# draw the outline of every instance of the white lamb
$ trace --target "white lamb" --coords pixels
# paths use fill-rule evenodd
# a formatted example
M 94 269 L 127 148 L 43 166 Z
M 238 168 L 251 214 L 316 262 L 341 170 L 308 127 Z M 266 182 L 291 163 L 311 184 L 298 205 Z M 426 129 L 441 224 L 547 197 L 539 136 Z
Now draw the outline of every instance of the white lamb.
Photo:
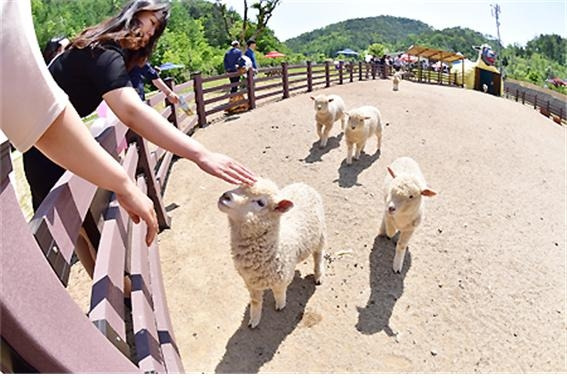
M 315 116 L 317 131 L 320 141 L 320 147 L 325 147 L 331 130 L 335 122 L 340 119 L 341 121 L 341 127 L 344 131 L 345 122 L 344 113 L 345 107 L 344 102 L 340 96 L 336 95 L 326 95 L 322 94 L 315 97 L 310 95 L 310 97 L 314 102 L 314 108 L 316 112 Z
M 349 117 L 348 120 L 345 132 L 345 141 L 347 145 L 347 157 L 346 161 L 349 166 L 352 162 L 352 156 L 353 148 L 356 144 L 356 149 L 354 157 L 357 161 L 359 158 L 361 153 L 364 149 L 369 136 L 376 135 L 377 139 L 377 150 L 381 149 L 381 141 L 383 129 L 380 112 L 376 107 L 370 106 L 363 106 L 344 113 Z
M 393 75 L 393 80 L 392 78 L 393 84 L 393 91 L 398 91 L 399 89 L 399 84 L 402 79 L 401 73 L 398 71 L 396 71 Z
M 243 186 L 225 193 L 218 200 L 218 208 L 228 215 L 231 232 L 231 244 L 233 261 L 238 272 L 245 282 L 250 294 L 250 315 L 249 326 L 254 328 L 260 323 L 264 289 L 271 289 L 275 299 L 275 310 L 282 310 L 286 304 L 286 289 L 293 279 L 296 265 L 312 255 L 314 259 L 314 278 L 316 284 L 320 284 L 324 273 L 323 250 L 326 239 L 326 229 L 322 197 L 311 187 L 302 183 L 291 184 L 280 190 L 273 182 L 267 179 L 258 179 L 254 186 Z
M 413 233 L 422 221 L 424 214 L 424 196 L 429 197 L 436 195 L 436 193 L 427 187 L 425 179 L 417 162 L 408 157 L 401 157 L 397 159 L 387 168 L 389 173 L 386 176 L 384 184 L 384 198 L 386 206 L 379 233 L 379 235 L 385 235 L 391 239 L 399 229 L 400 235 L 397 243 L 393 265 L 394 272 L 400 273 L 402 269 L 406 248 Z

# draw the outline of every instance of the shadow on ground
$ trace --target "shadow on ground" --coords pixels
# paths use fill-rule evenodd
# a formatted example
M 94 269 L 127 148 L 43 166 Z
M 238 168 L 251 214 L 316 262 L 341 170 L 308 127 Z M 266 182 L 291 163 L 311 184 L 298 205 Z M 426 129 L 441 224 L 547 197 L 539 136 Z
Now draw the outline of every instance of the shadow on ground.
M 332 182 L 338 182 L 340 187 L 344 187 L 349 188 L 356 185 L 361 185 L 357 183 L 358 177 L 360 173 L 371 166 L 375 161 L 379 159 L 382 151 L 378 150 L 372 155 L 368 155 L 365 151 L 361 153 L 359 160 L 354 160 L 350 166 L 346 164 L 346 155 L 340 166 L 338 170 L 339 174 L 339 178 Z
M 224 356 L 215 369 L 215 373 L 258 373 L 261 367 L 272 359 L 283 341 L 296 327 L 302 319 L 308 301 L 315 291 L 315 287 L 313 275 L 309 275 L 302 279 L 296 270 L 294 279 L 287 289 L 287 305 L 282 311 L 275 311 L 273 296 L 270 289 L 264 292 L 264 300 L 260 324 L 254 329 L 248 328 L 249 314 L 249 306 L 246 307 L 242 323 L 238 329 L 228 342 Z
M 402 296 L 404 286 L 403 282 L 411 264 L 411 255 L 408 249 L 406 253 L 401 273 L 394 273 L 392 267 L 395 251 L 395 243 L 397 242 L 398 236 L 390 240 L 383 236 L 376 236 L 369 260 L 370 269 L 369 282 L 371 289 L 371 293 L 365 308 L 358 307 L 359 317 L 356 327 L 358 331 L 364 334 L 369 335 L 383 331 L 389 336 L 395 336 L 395 332 L 390 328 L 389 323 L 390 318 L 397 300 Z
M 319 140 L 313 143 L 312 147 L 310 148 L 309 155 L 304 158 L 299 160 L 308 163 L 312 163 L 322 161 L 322 156 L 327 153 L 336 148 L 340 147 L 340 143 L 343 136 L 343 132 L 340 132 L 337 136 L 333 136 L 329 137 L 327 141 L 327 145 L 322 149 L 319 145 Z

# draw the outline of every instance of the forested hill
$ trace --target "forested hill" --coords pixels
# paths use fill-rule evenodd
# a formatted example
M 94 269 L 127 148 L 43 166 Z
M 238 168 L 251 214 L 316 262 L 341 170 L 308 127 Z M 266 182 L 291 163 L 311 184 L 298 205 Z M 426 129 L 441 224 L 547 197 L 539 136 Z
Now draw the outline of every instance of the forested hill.
M 387 46 L 397 46 L 402 41 L 406 40 L 411 36 L 433 31 L 430 26 L 420 21 L 404 18 L 389 16 L 379 16 L 374 17 L 351 19 L 333 24 L 310 32 L 304 33 L 297 37 L 284 41 L 291 50 L 308 55 L 323 54 L 327 56 L 333 56 L 336 51 L 346 48 L 352 49 L 359 52 L 368 48 L 369 45 L 377 42 Z

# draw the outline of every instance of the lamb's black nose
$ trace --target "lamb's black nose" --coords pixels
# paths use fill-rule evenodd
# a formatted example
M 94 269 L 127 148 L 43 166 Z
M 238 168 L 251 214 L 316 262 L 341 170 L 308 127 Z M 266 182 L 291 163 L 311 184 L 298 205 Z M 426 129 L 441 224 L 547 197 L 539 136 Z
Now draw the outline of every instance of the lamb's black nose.
M 229 192 L 225 192 L 221 197 L 221 200 L 224 202 L 230 202 L 231 200 L 231 196 Z

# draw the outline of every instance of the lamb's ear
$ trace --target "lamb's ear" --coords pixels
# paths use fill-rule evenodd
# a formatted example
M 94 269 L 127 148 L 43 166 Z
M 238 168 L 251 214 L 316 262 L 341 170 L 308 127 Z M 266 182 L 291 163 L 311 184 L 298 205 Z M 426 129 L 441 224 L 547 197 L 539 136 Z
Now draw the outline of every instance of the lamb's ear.
M 289 200 L 284 199 L 279 201 L 275 208 L 275 212 L 276 211 L 283 213 L 287 212 L 290 209 L 294 206 L 293 202 Z
M 330 98 L 329 97 L 328 102 L 330 102 L 334 101 L 334 98 Z
M 430 189 L 427 188 L 421 191 L 421 195 L 429 197 L 435 196 L 437 193 L 434 191 Z
M 366 116 L 365 115 L 364 120 L 368 120 L 372 118 L 370 116 Z
M 389 167 L 387 167 L 387 169 L 389 173 L 392 177 L 393 178 L 397 177 L 396 176 L 392 169 Z

